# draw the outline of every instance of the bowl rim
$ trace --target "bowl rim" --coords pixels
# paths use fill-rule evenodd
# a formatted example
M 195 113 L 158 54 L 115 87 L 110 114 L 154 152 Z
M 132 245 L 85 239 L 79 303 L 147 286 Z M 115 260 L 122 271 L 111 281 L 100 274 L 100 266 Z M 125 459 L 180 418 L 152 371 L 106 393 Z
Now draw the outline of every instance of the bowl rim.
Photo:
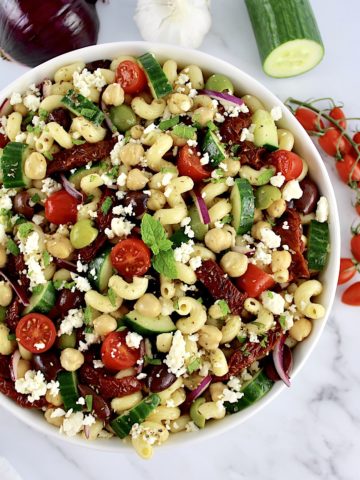
M 22 91 L 32 83 L 36 83 L 52 74 L 61 66 L 80 60 L 87 62 L 103 58 L 114 58 L 121 55 L 139 54 L 151 51 L 160 58 L 172 58 L 184 65 L 199 64 L 204 71 L 214 72 L 218 71 L 227 72 L 232 78 L 236 77 L 235 84 L 252 85 L 248 93 L 253 90 L 260 92 L 257 96 L 268 106 L 281 106 L 283 117 L 280 123 L 284 123 L 296 137 L 296 142 L 306 149 L 311 160 L 309 165 L 320 173 L 320 181 L 323 185 L 322 189 L 328 200 L 331 214 L 330 228 L 331 250 L 326 271 L 326 313 L 320 324 L 303 345 L 300 359 L 295 362 L 292 379 L 299 373 L 318 343 L 329 317 L 334 302 L 340 258 L 340 226 L 335 194 L 325 166 L 317 149 L 306 132 L 280 99 L 260 82 L 234 65 L 217 57 L 204 52 L 166 44 L 137 41 L 126 41 L 99 44 L 68 52 L 52 59 L 28 71 L 12 82 L 0 92 L 0 103 L 13 92 Z M 26 424 L 40 432 L 67 443 L 97 450 L 121 453 L 129 450 L 130 442 L 120 442 L 113 439 L 91 442 L 83 439 L 79 436 L 73 437 L 61 435 L 59 431 L 34 412 L 22 408 L 5 396 L 0 394 L 0 405 L 9 411 Z M 164 444 L 162 449 L 168 449 L 184 441 L 193 443 L 212 438 L 240 425 L 275 399 L 286 388 L 282 382 L 277 382 L 266 396 L 253 405 L 235 415 L 228 416 L 219 422 L 215 422 L 193 435 L 182 433 L 172 436 L 172 440 Z

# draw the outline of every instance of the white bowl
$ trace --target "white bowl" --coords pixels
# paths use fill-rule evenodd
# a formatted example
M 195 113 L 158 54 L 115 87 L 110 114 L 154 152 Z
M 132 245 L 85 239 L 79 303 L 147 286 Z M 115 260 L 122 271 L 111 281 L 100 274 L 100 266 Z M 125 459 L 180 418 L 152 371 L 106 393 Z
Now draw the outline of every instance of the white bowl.
M 88 62 L 100 59 L 111 59 L 124 54 L 139 56 L 147 51 L 153 52 L 160 61 L 171 58 L 177 61 L 182 66 L 196 63 L 206 74 L 221 73 L 229 77 L 233 83 L 237 93 L 256 95 L 268 109 L 281 105 L 283 112 L 283 117 L 279 124 L 293 133 L 295 138 L 295 149 L 309 164 L 310 173 L 320 188 L 321 193 L 328 198 L 330 209 L 330 231 L 331 251 L 326 269 L 322 272 L 321 277 L 324 287 L 321 300 L 327 311 L 324 319 L 313 321 L 313 329 L 309 338 L 294 349 L 294 367 L 292 375 L 292 381 L 301 369 L 318 342 L 326 323 L 333 304 L 338 276 L 340 253 L 340 228 L 337 207 L 334 192 L 324 164 L 318 152 L 306 132 L 278 98 L 254 78 L 226 62 L 205 53 L 168 45 L 139 42 L 119 42 L 88 47 L 64 54 L 36 67 L 19 78 L 0 93 L 0 103 L 13 92 L 23 92 L 30 84 L 39 82 L 46 78 L 51 78 L 59 67 L 80 60 Z M 48 424 L 40 412 L 23 409 L 11 400 L 0 394 L 0 405 L 30 426 L 44 433 L 74 444 L 105 451 L 117 451 L 129 448 L 129 444 L 113 439 L 89 442 L 78 437 L 69 437 L 59 434 L 57 428 Z M 208 424 L 205 429 L 192 434 L 180 433 L 173 435 L 166 445 L 175 446 L 184 442 L 194 441 L 215 436 L 241 424 L 273 400 L 286 386 L 281 382 L 277 382 L 269 393 L 257 403 L 234 415 L 230 415 L 219 421 Z

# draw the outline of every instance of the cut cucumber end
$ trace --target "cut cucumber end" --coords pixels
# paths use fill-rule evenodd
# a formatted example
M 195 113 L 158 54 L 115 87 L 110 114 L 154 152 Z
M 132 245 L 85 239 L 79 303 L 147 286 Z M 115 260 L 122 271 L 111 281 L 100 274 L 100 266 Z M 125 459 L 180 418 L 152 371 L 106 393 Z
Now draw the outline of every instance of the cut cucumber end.
M 283 78 L 295 76 L 302 74 L 310 70 L 320 63 L 324 55 L 324 49 L 323 45 L 315 41 L 307 39 L 297 39 L 286 42 L 272 51 L 264 61 L 263 68 L 267 75 L 278 78 Z

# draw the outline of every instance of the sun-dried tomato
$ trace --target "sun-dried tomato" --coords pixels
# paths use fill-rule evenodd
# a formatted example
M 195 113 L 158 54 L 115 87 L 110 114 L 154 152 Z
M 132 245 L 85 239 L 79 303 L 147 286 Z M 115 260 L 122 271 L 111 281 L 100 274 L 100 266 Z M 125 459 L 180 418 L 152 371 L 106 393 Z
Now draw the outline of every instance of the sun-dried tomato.
M 48 162 L 47 169 L 47 177 L 57 173 L 66 171 L 83 166 L 92 161 L 99 161 L 109 156 L 112 149 L 117 140 L 112 138 L 113 139 L 105 140 L 95 143 L 85 143 L 81 145 L 76 145 L 69 149 L 62 150 L 54 154 L 54 159 Z
M 251 142 L 245 140 L 244 142 L 240 142 L 239 148 L 235 154 L 239 157 L 241 165 L 248 165 L 253 168 L 258 170 L 263 167 L 266 162 L 267 150 L 262 147 L 257 147 Z
M 107 239 L 107 237 L 104 233 L 100 233 L 97 237 L 94 242 L 93 242 L 88 246 L 81 249 L 77 250 L 77 255 L 79 260 L 85 263 L 89 263 L 96 255 L 97 253 L 102 247 L 105 243 Z
M 220 300 L 222 299 L 226 301 L 232 313 L 236 315 L 240 314 L 242 310 L 243 304 L 248 295 L 239 291 L 235 285 L 230 280 L 223 270 L 218 265 L 214 260 L 205 260 L 202 264 L 196 271 L 197 278 L 201 281 L 215 299 Z
M 221 124 L 220 129 L 220 133 L 224 142 L 228 143 L 237 144 L 240 142 L 240 136 L 242 129 L 250 127 L 251 123 L 251 112 L 246 113 L 240 112 L 238 117 L 226 117 L 225 121 Z
M 117 200 L 116 197 L 115 190 L 109 189 L 111 188 L 106 187 L 102 193 L 100 200 L 98 204 L 97 214 L 96 221 L 99 231 L 103 232 L 106 228 L 110 228 L 111 224 L 111 221 L 114 216 L 112 209 L 115 205 Z M 108 208 L 105 209 L 105 207 L 108 203 Z M 106 201 L 105 206 L 103 205 Z
M 289 281 L 291 281 L 296 278 L 309 278 L 310 274 L 307 261 L 302 253 L 298 252 L 296 252 L 292 254 L 292 259 L 291 264 L 289 268 Z
M 5 318 L 5 322 L 9 328 L 12 333 L 14 333 L 16 329 L 16 327 L 20 319 L 20 312 L 22 308 L 21 302 L 20 301 L 18 297 L 16 297 L 12 302 L 9 307 L 7 307 Z
M 0 377 L 7 379 L 9 379 L 11 378 L 10 373 L 10 359 L 11 359 L 10 355 L 0 355 Z
M 15 389 L 12 381 L 0 377 L 0 393 L 1 393 L 15 401 L 18 405 L 24 408 L 32 408 L 39 409 L 47 405 L 48 403 L 44 397 L 36 401 L 32 402 L 28 400 L 26 395 L 18 393 Z

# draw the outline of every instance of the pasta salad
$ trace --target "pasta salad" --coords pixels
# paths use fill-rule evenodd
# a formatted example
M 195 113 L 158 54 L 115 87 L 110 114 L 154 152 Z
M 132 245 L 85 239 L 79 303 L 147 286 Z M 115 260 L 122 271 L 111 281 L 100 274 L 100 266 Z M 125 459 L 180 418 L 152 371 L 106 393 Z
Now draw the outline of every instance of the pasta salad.
M 151 53 L 136 58 L 127 56 L 85 64 L 80 61 L 56 70 L 53 79 L 12 94 L 1 106 L 0 145 L 0 391 L 22 407 L 37 409 L 63 434 L 92 440 L 113 437 L 128 438 L 142 458 L 150 458 L 154 446 L 164 443 L 170 435 L 182 431 L 193 432 L 253 404 L 269 392 L 276 380 L 290 385 L 293 347 L 311 334 L 312 322 L 324 317 L 325 309 L 316 299 L 323 287 L 317 276 L 325 266 L 329 249 L 328 203 L 308 174 L 307 162 L 293 151 L 294 135 L 276 125 L 282 116 L 282 107 L 265 108 L 259 99 L 244 92 L 236 96 L 231 80 L 219 72 L 206 77 L 196 64 L 180 68 L 172 58 L 161 64 Z

